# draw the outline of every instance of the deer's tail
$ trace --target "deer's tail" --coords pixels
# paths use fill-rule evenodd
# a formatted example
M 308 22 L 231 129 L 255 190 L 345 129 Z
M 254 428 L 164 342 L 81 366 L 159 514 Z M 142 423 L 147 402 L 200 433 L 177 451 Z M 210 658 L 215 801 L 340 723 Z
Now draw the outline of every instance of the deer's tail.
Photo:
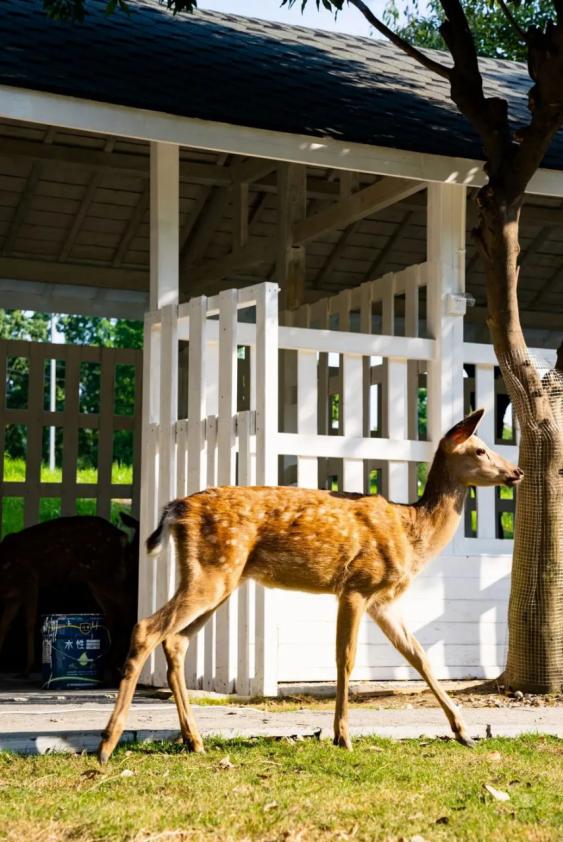
M 170 530 L 170 526 L 185 516 L 186 512 L 185 502 L 182 500 L 174 500 L 164 507 L 160 521 L 155 531 L 146 539 L 146 547 L 149 557 L 155 557 L 161 553 L 166 547 L 168 543 Z

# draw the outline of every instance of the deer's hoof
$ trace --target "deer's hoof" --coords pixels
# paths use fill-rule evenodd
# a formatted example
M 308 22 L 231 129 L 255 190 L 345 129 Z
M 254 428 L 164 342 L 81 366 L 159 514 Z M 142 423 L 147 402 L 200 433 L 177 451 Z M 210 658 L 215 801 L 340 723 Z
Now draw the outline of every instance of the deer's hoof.
M 204 754 L 205 750 L 203 743 L 200 739 L 195 740 L 192 736 L 184 736 L 177 742 L 182 742 L 186 749 L 190 752 Z
M 465 747 L 472 748 L 476 746 L 476 741 L 464 734 L 458 732 L 455 735 L 456 740 Z
M 98 761 L 100 765 L 105 766 L 109 760 L 110 756 L 111 756 L 111 752 L 105 748 L 103 743 L 101 743 L 98 749 L 97 754 Z
M 336 747 L 342 748 L 348 751 L 352 751 L 352 743 L 349 737 L 341 735 L 335 736 L 333 742 Z

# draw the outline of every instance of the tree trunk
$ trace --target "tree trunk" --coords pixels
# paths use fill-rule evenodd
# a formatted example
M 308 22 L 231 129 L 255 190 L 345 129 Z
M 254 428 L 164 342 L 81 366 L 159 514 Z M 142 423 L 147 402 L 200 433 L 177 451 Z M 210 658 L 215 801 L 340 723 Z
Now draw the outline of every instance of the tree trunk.
M 526 346 L 519 320 L 517 295 L 519 246 L 518 235 L 521 197 L 511 204 L 489 188 L 480 207 L 481 222 L 476 237 L 485 262 L 489 328 L 497 357 L 521 431 L 519 463 L 525 475 L 517 491 L 511 594 L 509 608 L 509 649 L 504 683 L 513 689 L 536 693 L 559 692 L 563 685 L 563 371 L 558 366 L 551 370 L 540 360 L 533 360 Z

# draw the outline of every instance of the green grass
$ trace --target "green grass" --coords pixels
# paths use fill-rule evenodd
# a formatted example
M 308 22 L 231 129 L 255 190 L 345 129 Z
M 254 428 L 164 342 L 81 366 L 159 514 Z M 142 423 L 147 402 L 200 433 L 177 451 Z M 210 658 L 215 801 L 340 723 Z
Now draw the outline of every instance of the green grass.
M 11 497 L 8 489 L 2 501 L 2 537 L 23 528 L 23 512 L 24 502 L 23 497 Z M 24 482 L 26 478 L 25 460 L 4 456 L 4 482 Z M 43 497 L 40 501 L 40 522 L 61 516 L 61 498 Z M 114 462 L 112 466 L 112 484 L 132 484 L 132 466 Z M 44 483 L 62 483 L 62 467 L 57 467 L 52 471 L 47 464 L 41 464 L 40 481 Z M 96 484 L 98 479 L 96 467 L 87 466 L 77 468 L 77 482 L 87 484 Z M 76 501 L 76 515 L 96 515 L 96 498 L 83 498 Z M 129 501 L 113 500 L 111 504 L 111 521 L 119 526 L 119 513 L 123 511 L 130 512 L 131 508 Z
M 483 741 L 471 752 L 453 742 L 418 740 L 398 742 L 369 739 L 357 740 L 351 755 L 321 741 L 208 741 L 206 755 L 187 755 L 178 745 L 157 744 L 120 749 L 102 773 L 92 757 L 55 755 L 39 757 L 0 756 L 0 838 L 10 840 L 94 842 L 125 840 L 280 840 L 295 842 L 314 840 L 410 840 L 418 834 L 430 842 L 441 840 L 554 842 L 563 838 L 563 741 L 532 736 L 511 740 Z M 496 801 L 485 789 L 485 783 L 509 794 L 509 802 Z

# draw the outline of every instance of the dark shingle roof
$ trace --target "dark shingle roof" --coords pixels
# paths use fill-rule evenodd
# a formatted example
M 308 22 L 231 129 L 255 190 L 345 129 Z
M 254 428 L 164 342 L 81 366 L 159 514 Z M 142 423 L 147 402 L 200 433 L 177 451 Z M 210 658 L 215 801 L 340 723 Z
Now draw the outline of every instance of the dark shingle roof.
M 132 14 L 104 15 L 105 0 L 88 0 L 89 13 L 84 24 L 53 23 L 43 13 L 41 0 L 0 0 L 0 83 L 232 124 L 438 154 L 481 159 L 481 142 L 448 98 L 448 86 L 387 42 L 208 12 L 174 17 L 154 0 L 131 0 Z M 508 96 L 516 121 L 527 119 L 526 96 L 530 83 L 524 66 L 504 61 L 482 60 L 487 92 Z M 563 137 L 560 132 L 543 163 L 551 168 L 563 168 Z

